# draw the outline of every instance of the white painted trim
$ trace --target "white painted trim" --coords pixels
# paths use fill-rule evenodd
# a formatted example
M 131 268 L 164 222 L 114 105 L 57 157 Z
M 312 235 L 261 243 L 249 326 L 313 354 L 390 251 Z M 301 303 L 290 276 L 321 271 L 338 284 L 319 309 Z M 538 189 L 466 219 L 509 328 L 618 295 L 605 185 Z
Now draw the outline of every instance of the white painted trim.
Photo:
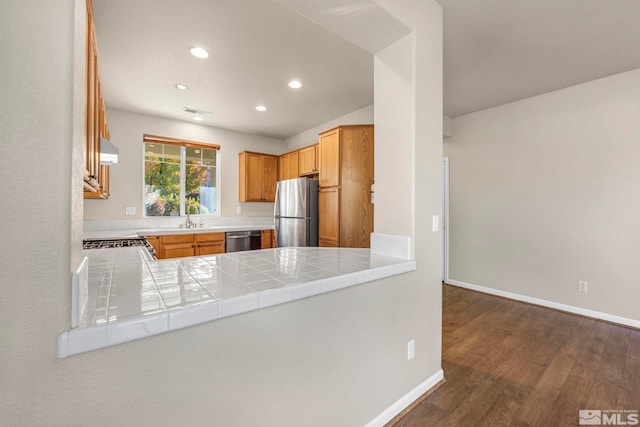
M 632 319 L 601 312 L 573 306 L 552 301 L 537 298 L 496 289 L 459 281 L 450 278 L 447 283 L 464 288 L 480 292 L 515 300 L 580 315 L 636 328 L 640 328 L 640 320 Z
M 443 260 L 443 279 L 446 283 L 449 278 L 449 157 L 443 157 L 443 218 L 444 216 L 443 225 L 443 229 L 444 233 L 443 237 L 444 241 Z
M 432 388 L 444 378 L 444 374 L 442 369 L 439 369 L 436 373 L 403 396 L 368 423 L 367 423 L 365 427 L 381 427 L 396 416 L 415 401 L 421 396 Z

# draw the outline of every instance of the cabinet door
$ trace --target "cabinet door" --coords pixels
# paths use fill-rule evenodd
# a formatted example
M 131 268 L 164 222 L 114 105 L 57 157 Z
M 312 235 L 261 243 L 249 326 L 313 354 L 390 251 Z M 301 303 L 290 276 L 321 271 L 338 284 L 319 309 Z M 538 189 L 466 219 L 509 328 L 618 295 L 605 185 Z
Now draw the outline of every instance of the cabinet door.
M 340 148 L 339 129 L 334 129 L 321 134 L 320 133 L 319 152 L 319 186 L 322 187 L 340 185 Z
M 193 243 L 175 243 L 171 244 L 162 244 L 163 254 L 163 258 L 169 258 L 184 257 L 195 256 L 195 248 Z
M 370 188 L 374 180 L 374 153 L 373 126 L 350 126 L 343 129 L 341 135 L 341 159 L 342 163 L 341 178 L 340 233 L 340 247 L 347 247 L 366 248 L 370 247 L 370 235 L 373 230 L 374 206 L 371 202 Z
M 297 150 L 296 152 L 290 153 L 289 156 L 289 175 L 288 173 L 289 179 L 299 178 L 299 156 Z
M 309 175 L 317 174 L 316 163 L 316 145 L 315 145 L 299 150 L 299 176 Z
M 278 180 L 282 181 L 283 180 L 289 179 L 289 168 L 290 158 L 288 154 L 279 157 L 279 169 Z
M 246 153 L 246 201 L 261 201 L 263 192 L 262 187 L 263 174 L 262 161 L 262 155 L 251 153 Z
M 319 207 L 319 246 L 324 247 L 336 247 L 340 244 L 339 240 L 340 226 L 339 220 L 340 204 L 340 189 L 337 187 L 331 187 L 327 188 L 320 188 L 318 201 Z
M 272 231 L 274 230 L 262 230 L 261 233 L 261 249 L 265 249 L 272 248 Z
M 277 157 L 271 156 L 263 156 L 263 186 L 262 201 L 273 202 L 275 201 L 276 188 L 277 176 Z
M 278 161 L 278 156 L 249 152 L 243 152 L 239 154 L 239 201 L 244 202 L 256 202 L 275 201 L 275 194 L 277 177 Z
M 110 166 L 105 165 L 101 165 L 100 169 L 102 196 L 103 199 L 108 199 L 110 195 Z
M 161 251 L 160 236 L 146 236 L 145 238 L 151 245 L 155 251 L 156 253 L 156 257 L 160 259 L 161 257 Z
M 97 73 L 97 52 L 92 19 L 88 19 L 88 29 L 87 39 L 87 83 L 86 110 L 86 146 L 85 153 L 86 167 L 91 177 L 98 179 L 99 151 L 99 141 L 97 117 L 98 104 Z

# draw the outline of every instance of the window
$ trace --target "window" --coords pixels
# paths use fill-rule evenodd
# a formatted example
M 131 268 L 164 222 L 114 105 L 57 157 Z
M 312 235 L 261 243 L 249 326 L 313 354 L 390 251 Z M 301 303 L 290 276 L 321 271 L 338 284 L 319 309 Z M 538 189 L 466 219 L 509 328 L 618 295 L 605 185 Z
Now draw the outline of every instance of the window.
M 217 164 L 219 146 L 150 135 L 144 135 L 144 208 L 145 216 L 178 216 L 188 214 L 218 215 L 218 199 L 217 194 L 218 172 Z

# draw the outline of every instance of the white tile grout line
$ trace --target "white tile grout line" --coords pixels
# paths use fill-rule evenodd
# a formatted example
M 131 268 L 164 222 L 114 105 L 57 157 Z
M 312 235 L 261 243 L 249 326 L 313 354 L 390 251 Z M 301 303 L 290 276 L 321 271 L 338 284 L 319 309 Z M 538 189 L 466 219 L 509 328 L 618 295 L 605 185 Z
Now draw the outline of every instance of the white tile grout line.
M 115 267 L 115 249 L 112 249 L 112 258 L 111 267 L 109 277 L 109 281 L 107 295 L 105 315 L 105 324 L 108 324 L 109 322 L 110 303 L 112 283 L 113 281 L 113 274 Z
M 148 260 L 144 259 L 144 263 L 152 279 L 154 287 L 165 311 L 169 310 L 168 309 L 161 292 L 160 291 L 157 285 L 156 280 L 156 279 L 153 272 L 149 266 L 148 262 L 150 262 Z

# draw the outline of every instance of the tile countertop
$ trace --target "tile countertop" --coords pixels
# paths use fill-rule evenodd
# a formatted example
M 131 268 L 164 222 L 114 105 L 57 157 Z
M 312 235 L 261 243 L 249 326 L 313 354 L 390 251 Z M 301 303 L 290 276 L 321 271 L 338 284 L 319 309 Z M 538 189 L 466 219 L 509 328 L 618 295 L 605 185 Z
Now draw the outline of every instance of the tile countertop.
M 153 260 L 143 247 L 84 250 L 84 255 L 88 258 L 74 275 L 74 295 L 81 295 L 74 301 L 79 327 L 61 332 L 58 337 L 57 357 L 63 357 L 98 349 L 250 311 L 268 307 L 415 270 L 415 260 L 380 255 L 367 249 L 338 248 L 292 247 L 163 260 Z
M 84 239 L 120 238 L 127 238 L 141 236 L 149 236 L 175 234 L 185 234 L 234 231 L 247 231 L 273 229 L 273 225 L 222 225 L 218 226 L 210 226 L 194 228 L 155 228 L 133 229 L 103 230 L 95 230 L 85 231 L 83 234 Z

